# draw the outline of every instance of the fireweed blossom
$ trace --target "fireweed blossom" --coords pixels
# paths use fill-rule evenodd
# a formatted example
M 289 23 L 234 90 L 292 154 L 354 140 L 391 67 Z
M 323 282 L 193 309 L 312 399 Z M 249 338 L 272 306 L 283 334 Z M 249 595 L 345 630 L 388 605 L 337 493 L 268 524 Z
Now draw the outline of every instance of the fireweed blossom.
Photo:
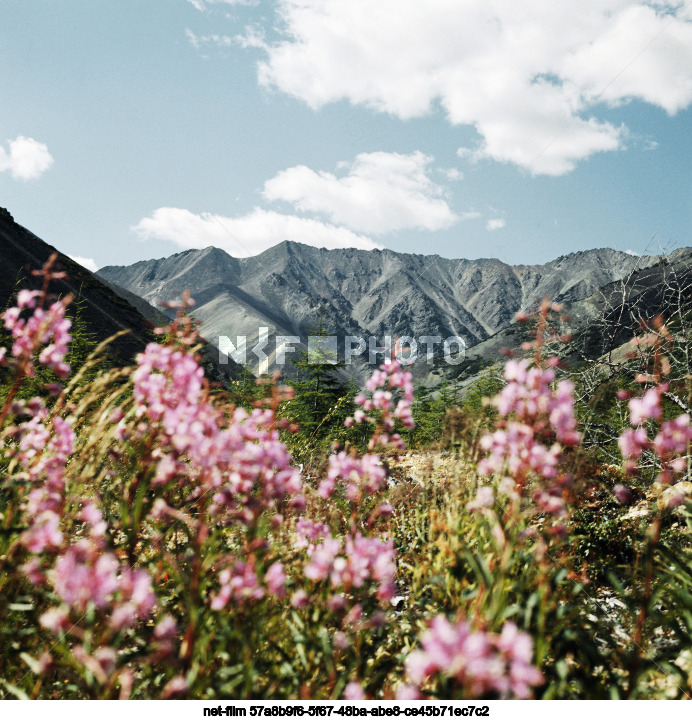
M 345 537 L 344 542 L 331 536 L 326 537 L 319 545 L 308 548 L 308 561 L 304 568 L 304 574 L 307 579 L 316 582 L 328 579 L 332 588 L 349 590 L 363 587 L 366 582 L 371 581 L 377 585 L 377 599 L 384 601 L 391 600 L 395 594 L 395 586 L 396 566 L 392 541 L 385 542 L 377 538 L 364 537 L 359 533 Z
M 343 452 L 330 456 L 327 477 L 321 483 L 318 490 L 319 495 L 323 498 L 329 498 L 334 491 L 339 480 L 346 481 L 346 497 L 352 501 L 357 501 L 361 493 L 375 494 L 381 490 L 386 482 L 387 474 L 377 454 L 366 454 L 359 458 Z
M 395 447 L 404 448 L 404 443 L 399 434 L 394 432 L 398 420 L 405 428 L 412 429 L 414 422 L 411 407 L 414 395 L 411 372 L 403 370 L 397 360 L 381 365 L 366 382 L 367 393 L 361 393 L 356 396 L 355 403 L 360 406 L 352 418 L 347 418 L 344 424 L 348 427 L 356 423 L 368 422 L 376 425 L 375 431 L 369 443 L 369 449 L 378 444 L 391 444 Z
M 288 499 L 290 504 L 300 508 L 303 504 L 301 476 L 284 444 L 280 441 L 273 410 L 256 408 L 250 414 L 241 408 L 235 409 L 227 421 L 208 400 L 204 382 L 203 370 L 192 356 L 172 347 L 150 344 L 138 358 L 138 366 L 133 377 L 137 416 L 148 422 L 151 429 L 159 433 L 160 449 L 153 483 L 161 487 L 181 477 L 211 493 L 212 502 L 208 509 L 210 516 L 223 525 L 236 524 L 242 527 L 251 527 L 262 511 L 274 508 L 277 502 Z M 274 562 L 262 575 L 255 558 L 232 558 L 218 574 L 219 590 L 210 600 L 211 609 L 221 610 L 231 602 L 240 605 L 256 602 L 269 594 L 277 598 L 285 597 L 287 580 L 282 563 Z M 160 522 L 176 517 L 174 510 L 161 501 L 152 508 L 152 518 Z M 274 515 L 275 526 L 282 523 L 283 515 Z
M 472 630 L 467 622 L 461 621 L 453 624 L 442 615 L 438 615 L 430 623 L 429 629 L 422 635 L 420 641 L 422 649 L 411 652 L 405 662 L 407 674 L 414 686 L 402 686 L 402 698 L 415 698 L 426 681 L 437 676 L 452 682 L 463 698 L 476 698 L 495 695 L 502 699 L 513 698 L 525 699 L 530 697 L 532 687 L 543 683 L 543 677 L 539 670 L 532 665 L 533 643 L 529 634 L 519 631 L 513 623 L 506 622 L 500 634 Z
M 181 349 L 152 343 L 139 356 L 132 376 L 134 411 L 113 410 L 107 417 L 117 440 L 142 443 L 147 449 L 149 491 L 152 496 L 148 521 L 158 527 L 187 521 L 192 534 L 205 524 L 215 528 L 232 525 L 250 538 L 261 512 L 273 513 L 274 534 L 285 521 L 276 504 L 305 507 L 301 477 L 280 437 L 274 409 L 217 409 L 210 400 L 202 369 L 193 355 Z M 52 415 L 40 399 L 12 404 L 12 415 L 29 417 L 11 430 L 9 448 L 20 465 L 22 477 L 29 485 L 24 508 L 28 528 L 19 540 L 30 556 L 20 568 L 31 582 L 46 589 L 53 605 L 41 614 L 40 625 L 54 633 L 82 639 L 92 618 L 98 618 L 105 633 L 101 641 L 72 647 L 72 658 L 91 671 L 103 685 L 120 673 L 124 690 L 131 686 L 115 643 L 127 629 L 151 627 L 151 647 L 155 654 L 174 654 L 178 629 L 168 614 L 156 624 L 157 599 L 153 577 L 144 569 L 133 567 L 109 546 L 114 536 L 99 506 L 100 498 L 75 498 L 67 487 L 67 471 L 75 446 L 74 420 Z M 393 541 L 365 535 L 354 528 L 336 539 L 326 524 L 302 518 L 296 523 L 295 550 L 305 549 L 302 561 L 303 578 L 288 579 L 288 567 L 271 557 L 271 541 L 234 549 L 214 566 L 218 585 L 202 602 L 215 611 L 266 600 L 268 604 L 284 603 L 300 610 L 315 602 L 306 592 L 322 582 L 326 608 L 340 617 L 344 628 L 385 623 L 382 610 L 368 616 L 369 600 L 389 601 L 395 593 L 396 566 Z M 29 340 L 34 354 L 40 343 L 50 343 L 50 350 L 38 358 L 61 374 L 69 369 L 60 365 L 67 350 L 69 321 L 63 315 L 67 303 L 52 306 L 42 315 L 34 293 L 20 295 L 18 312 L 3 318 L 15 337 L 15 350 L 29 362 Z M 395 424 L 411 427 L 412 375 L 394 363 L 377 371 L 361 404 L 376 424 L 377 443 L 401 444 Z M 347 497 L 357 504 L 361 495 L 376 496 L 385 486 L 388 475 L 378 456 L 370 453 L 358 459 L 343 453 L 332 456 L 326 482 L 344 484 Z M 181 493 L 192 500 L 208 496 L 203 515 L 186 515 L 173 500 Z M 338 632 L 338 646 L 347 649 L 349 641 L 343 630 Z M 394 509 L 380 503 L 378 514 L 388 516 Z M 67 535 L 67 528 L 77 528 L 77 538 Z M 292 585 L 290 600 L 283 601 Z
M 296 538 L 293 545 L 295 549 L 308 548 L 314 548 L 314 543 L 320 539 L 330 534 L 330 528 L 325 524 L 318 521 L 312 521 L 301 516 L 295 523 Z
M 136 620 L 147 617 L 156 605 L 150 578 L 145 571 L 121 567 L 113 554 L 102 550 L 106 525 L 98 508 L 91 502 L 83 503 L 82 518 L 89 526 L 91 536 L 65 548 L 61 525 L 65 511 L 66 467 L 74 448 L 76 437 L 70 421 L 57 416 L 51 417 L 41 398 L 34 398 L 27 402 L 20 401 L 8 406 L 15 416 L 30 416 L 11 429 L 9 451 L 23 468 L 21 476 L 31 484 L 23 506 L 27 528 L 19 539 L 33 556 L 21 567 L 27 577 L 37 587 L 49 581 L 63 605 L 46 611 L 41 618 L 41 625 L 57 633 L 68 629 L 70 609 L 81 615 L 91 603 L 98 610 L 109 610 L 111 622 L 117 629 L 132 626 Z M 3 322 L 13 337 L 12 355 L 24 375 L 32 377 L 34 373 L 33 358 L 41 346 L 45 346 L 38 355 L 38 362 L 53 370 L 61 378 L 66 378 L 71 369 L 64 359 L 68 351 L 71 321 L 64 316 L 70 298 L 54 302 L 47 310 L 36 304 L 43 294 L 36 291 L 19 291 L 16 306 L 3 313 Z M 55 553 L 54 567 L 46 571 L 40 557 L 47 552 Z M 23 317 L 26 311 L 34 311 L 27 317 Z
M 63 380 L 69 375 L 70 367 L 64 360 L 71 337 L 69 333 L 72 321 L 65 317 L 65 311 L 71 300 L 69 297 L 52 303 L 47 309 L 37 306 L 37 300 L 42 297 L 42 293 L 38 291 L 21 290 L 17 296 L 17 305 L 8 309 L 2 316 L 5 328 L 11 332 L 13 337 L 12 356 L 24 364 L 24 371 L 30 378 L 34 376 L 33 355 L 42 347 L 38 361 L 52 370 Z M 25 311 L 32 311 L 28 317 L 23 317 Z
M 60 524 L 65 488 L 64 468 L 73 449 L 75 436 L 69 422 L 59 417 L 49 418 L 48 412 L 41 398 L 33 398 L 29 402 L 21 401 L 6 406 L 15 416 L 28 415 L 30 419 L 11 429 L 9 438 L 16 443 L 8 451 L 18 459 L 31 486 L 24 507 L 27 529 L 22 536 L 22 542 L 31 553 L 39 554 L 46 550 L 59 548 L 63 541 Z M 21 290 L 17 296 L 16 306 L 8 309 L 2 316 L 5 328 L 12 332 L 13 342 L 11 352 L 12 360 L 19 365 L 20 375 L 35 376 L 34 356 L 43 345 L 37 361 L 53 370 L 60 378 L 66 378 L 71 368 L 64 360 L 71 338 L 69 331 L 72 322 L 65 316 L 65 310 L 70 301 L 70 297 L 54 302 L 47 310 L 37 304 L 40 298 L 42 303 L 45 295 L 38 291 Z M 6 362 L 5 352 L 1 362 Z
M 39 554 L 45 550 L 59 548 L 62 543 L 62 534 L 60 530 L 61 518 L 66 488 L 65 469 L 68 459 L 74 449 L 75 435 L 70 422 L 58 417 L 48 418 L 48 412 L 41 399 L 35 398 L 27 403 L 21 402 L 14 404 L 16 414 L 30 414 L 30 419 L 15 426 L 9 436 L 15 443 L 9 447 L 9 451 L 17 459 L 23 470 L 23 477 L 32 484 L 24 502 L 24 511 L 27 530 L 22 534 L 21 541 L 31 553 Z
M 657 478 L 660 483 L 671 483 L 688 468 L 686 456 L 692 436 L 692 428 L 689 415 L 685 413 L 674 419 L 661 422 L 659 431 L 653 439 L 649 438 L 646 423 L 651 420 L 658 421 L 662 418 L 661 397 L 667 390 L 668 385 L 664 383 L 647 390 L 641 397 L 633 398 L 628 403 L 631 428 L 625 429 L 618 439 L 618 444 L 625 461 L 625 469 L 631 472 L 636 469 L 638 461 L 646 451 L 651 451 L 658 459 L 662 469 Z
M 573 383 L 567 380 L 560 381 L 554 389 L 556 357 L 546 360 L 546 368 L 530 367 L 530 360 L 509 360 L 505 366 L 504 376 L 507 383 L 494 401 L 504 426 L 481 437 L 480 446 L 489 454 L 477 464 L 479 472 L 486 475 L 506 473 L 513 478 L 518 489 L 523 489 L 528 475 L 533 472 L 553 484 L 534 493 L 534 502 L 545 513 L 559 517 L 567 513 L 562 497 L 565 478 L 558 477 L 558 465 L 562 456 L 563 448 L 577 445 L 581 439 L 574 412 Z M 489 499 L 487 490 L 472 503 L 472 508 L 488 507 Z
M 138 358 L 138 367 L 133 377 L 137 416 L 149 421 L 152 428 L 159 431 L 161 444 L 155 480 L 160 485 L 164 485 L 174 478 L 185 475 L 204 489 L 214 490 L 210 512 L 220 517 L 226 516 L 246 524 L 253 522 L 262 510 L 274 507 L 277 501 L 289 494 L 299 506 L 302 481 L 298 469 L 292 466 L 290 454 L 280 439 L 273 411 L 266 409 L 255 409 L 249 414 L 241 407 L 234 411 L 228 424 L 208 399 L 204 386 L 203 370 L 195 359 L 182 351 L 152 343 Z

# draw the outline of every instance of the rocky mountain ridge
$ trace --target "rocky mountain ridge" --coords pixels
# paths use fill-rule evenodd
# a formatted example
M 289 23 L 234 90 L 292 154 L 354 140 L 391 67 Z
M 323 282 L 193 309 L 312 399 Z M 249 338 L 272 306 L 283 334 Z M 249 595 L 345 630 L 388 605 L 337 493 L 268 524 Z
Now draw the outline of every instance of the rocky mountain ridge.
M 167 321 L 167 317 L 140 297 L 105 280 L 88 270 L 14 221 L 10 211 L 0 207 L 0 313 L 10 304 L 19 288 L 39 288 L 42 280 L 31 275 L 31 269 L 40 269 L 53 253 L 58 253 L 58 267 L 67 273 L 66 279 L 51 283 L 50 292 L 60 296 L 71 293 L 80 307 L 79 312 L 87 330 L 98 343 L 121 331 L 128 331 L 109 345 L 107 353 L 118 364 L 131 364 L 147 343 L 157 339 L 151 329 Z M 241 370 L 232 363 L 219 368 L 216 351 L 207 346 L 202 349 L 207 367 L 216 379 L 223 380 L 236 376 Z M 74 304 L 67 314 L 74 312 Z
M 639 257 L 606 248 L 583 251 L 562 256 L 546 264 L 511 266 L 496 259 L 467 260 L 398 253 L 390 250 L 320 249 L 286 240 L 259 255 L 248 258 L 235 258 L 215 247 L 179 252 L 167 258 L 138 262 L 129 266 L 110 266 L 100 269 L 97 274 L 156 306 L 189 290 L 196 302 L 195 315 L 202 323 L 202 332 L 211 343 L 217 343 L 219 336 L 246 336 L 248 348 L 257 342 L 260 327 L 268 327 L 270 334 L 306 337 L 319 323 L 334 335 L 375 336 L 381 341 L 385 337 L 460 336 L 470 348 L 508 326 L 519 311 L 527 310 L 546 294 L 557 301 L 572 302 L 586 298 L 602 286 L 624 278 L 636 268 L 648 267 L 658 261 L 652 257 Z

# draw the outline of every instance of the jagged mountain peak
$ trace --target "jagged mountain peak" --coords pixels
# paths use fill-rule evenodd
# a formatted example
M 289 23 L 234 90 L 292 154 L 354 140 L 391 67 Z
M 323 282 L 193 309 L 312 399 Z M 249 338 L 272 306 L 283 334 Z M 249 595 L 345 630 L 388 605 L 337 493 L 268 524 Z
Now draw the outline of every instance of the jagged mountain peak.
M 167 258 L 136 263 L 131 266 L 101 268 L 99 274 L 156 305 L 189 289 L 197 302 L 195 313 L 202 322 L 202 332 L 212 342 L 220 336 L 246 335 L 249 342 L 257 337 L 259 327 L 270 327 L 270 333 L 292 335 L 308 333 L 322 316 L 323 325 L 336 334 L 431 336 L 461 335 L 470 347 L 510 324 L 518 311 L 529 309 L 542 296 L 572 302 L 586 297 L 605 284 L 623 278 L 635 268 L 658 262 L 653 257 L 641 258 L 607 248 L 569 253 L 543 264 L 511 266 L 496 258 L 456 259 L 396 252 L 392 250 L 326 249 L 286 240 L 253 257 L 236 258 L 214 247 L 181 252 Z

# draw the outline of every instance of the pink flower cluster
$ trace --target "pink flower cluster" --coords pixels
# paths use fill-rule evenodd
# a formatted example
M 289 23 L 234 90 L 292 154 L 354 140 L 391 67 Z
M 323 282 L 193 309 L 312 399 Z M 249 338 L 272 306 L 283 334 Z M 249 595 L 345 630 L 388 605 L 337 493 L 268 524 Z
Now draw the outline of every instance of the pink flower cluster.
M 370 398 L 363 393 L 356 395 L 355 402 L 363 408 L 356 411 L 353 418 L 347 418 L 345 422 L 346 427 L 366 421 L 375 424 L 380 422 L 370 442 L 370 448 L 379 442 L 384 444 L 391 443 L 398 447 L 403 447 L 403 442 L 399 434 L 394 432 L 398 420 L 407 428 L 413 428 L 414 424 L 411 406 L 414 395 L 411 372 L 402 370 L 399 362 L 395 360 L 388 364 L 384 364 L 372 374 L 366 383 L 366 388 L 370 394 Z
M 215 422 L 215 413 L 211 407 L 202 402 L 204 371 L 190 354 L 151 342 L 137 358 L 137 368 L 133 376 L 134 392 L 139 417 L 145 416 L 153 422 L 160 421 L 173 446 L 178 453 L 200 450 L 205 438 L 210 437 L 216 429 Z
M 551 427 L 558 439 L 563 445 L 572 446 L 579 443 L 581 436 L 577 431 L 577 422 L 574 415 L 573 384 L 570 380 L 560 381 L 554 391 L 550 386 L 555 380 L 554 368 L 529 367 L 530 362 L 526 359 L 518 361 L 512 360 L 508 361 L 505 367 L 505 377 L 507 384 L 502 390 L 495 402 L 502 417 L 513 416 L 524 424 L 531 426 L 543 418 L 547 418 Z M 551 358 L 547 362 L 552 365 L 557 364 L 557 358 Z
M 112 552 L 105 552 L 92 539 L 82 539 L 65 550 L 58 558 L 53 569 L 50 573 L 55 591 L 62 601 L 80 614 L 84 613 L 89 603 L 102 610 L 109 609 L 110 625 L 117 630 L 132 627 L 138 619 L 146 619 L 157 605 L 151 579 L 147 571 L 121 566 Z M 50 628 L 49 619 L 56 617 L 57 612 L 54 608 L 44 620 L 44 625 Z
M 21 290 L 17 296 L 17 305 L 8 309 L 2 316 L 6 329 L 11 331 L 14 339 L 11 355 L 25 363 L 25 372 L 30 376 L 34 375 L 32 360 L 34 354 L 40 346 L 45 346 L 39 356 L 39 362 L 54 370 L 60 378 L 66 378 L 70 371 L 70 367 L 64 360 L 71 337 L 69 333 L 71 321 L 64 316 L 69 299 L 53 302 L 47 310 L 37 306 L 37 300 L 42 294 L 38 291 Z M 28 318 L 21 317 L 23 310 L 34 310 Z
M 34 415 L 29 420 L 18 425 L 12 435 L 18 440 L 17 456 L 25 471 L 26 478 L 33 483 L 25 507 L 28 528 L 22 536 L 22 541 L 31 553 L 40 553 L 47 549 L 56 549 L 61 545 L 60 518 L 65 492 L 65 465 L 73 450 L 75 435 L 69 422 L 57 416 L 48 423 L 46 410 L 41 399 L 35 398 L 25 405 L 17 404 L 19 410 L 26 410 Z
M 312 521 L 301 516 L 296 522 L 295 526 L 296 534 L 296 539 L 293 546 L 297 549 L 313 547 L 315 541 L 330 534 L 330 529 L 326 524 L 316 521 Z
M 367 538 L 356 532 L 355 536 L 347 536 L 343 545 L 344 554 L 340 556 L 342 549 L 342 542 L 329 535 L 318 545 L 307 548 L 309 560 L 304 569 L 305 576 L 312 581 L 321 581 L 329 577 L 332 588 L 361 588 L 369 579 L 378 584 L 377 597 L 381 600 L 390 600 L 395 594 L 394 580 L 396 575 L 393 541 L 385 542 L 377 538 Z
M 211 609 L 218 610 L 224 608 L 232 599 L 237 605 L 252 601 L 257 601 L 265 596 L 265 589 L 260 583 L 253 560 L 244 561 L 236 560 L 220 572 L 219 579 L 221 586 L 219 593 L 211 599 Z M 273 595 L 280 598 L 285 595 L 286 576 L 281 562 L 275 562 L 267 570 L 264 576 L 264 582 L 268 591 Z
M 628 405 L 630 413 L 630 421 L 633 426 L 637 426 L 650 419 L 660 419 L 662 412 L 660 402 L 661 392 L 665 392 L 665 387 L 654 387 L 647 390 L 641 397 L 633 398 L 629 401 Z
M 569 381 L 560 381 L 554 391 L 551 386 L 555 379 L 554 368 L 529 367 L 529 360 L 509 360 L 505 367 L 506 385 L 495 400 L 500 415 L 504 418 L 511 417 L 504 427 L 484 436 L 481 440 L 481 447 L 490 454 L 477 465 L 482 474 L 507 472 L 514 478 L 523 482 L 529 472 L 535 472 L 547 479 L 555 478 L 563 447 L 577 444 L 581 438 L 574 413 L 573 384 Z M 561 441 L 547 446 L 542 440 L 552 436 Z M 558 359 L 549 359 L 548 364 L 555 365 Z
M 493 490 L 490 486 L 482 486 L 477 489 L 475 498 L 467 504 L 467 509 L 470 511 L 478 511 L 485 509 L 492 508 L 495 504 L 495 498 Z
M 120 593 L 119 601 L 112 611 L 110 624 L 116 629 L 131 628 L 137 620 L 147 618 L 156 605 L 156 599 L 152 585 L 152 580 L 148 573 L 141 569 L 127 569 L 122 570 L 118 580 Z
M 300 471 L 292 465 L 291 455 L 279 438 L 273 411 L 255 409 L 249 415 L 242 409 L 236 409 L 229 427 L 218 432 L 213 445 L 203 461 L 206 466 L 207 482 L 218 489 L 213 498 L 214 506 L 210 509 L 212 513 L 222 514 L 227 512 L 247 524 L 255 518 L 263 508 L 273 508 L 278 500 L 290 497 L 291 506 L 303 508 L 306 500 L 301 496 L 302 482 Z
M 432 621 L 429 628 L 421 637 L 422 650 L 413 651 L 406 660 L 406 670 L 411 681 L 419 687 L 434 674 L 456 681 L 466 698 L 477 698 L 495 694 L 502 698 L 529 698 L 532 687 L 543 683 L 543 677 L 539 670 L 532 665 L 533 643 L 529 634 L 519 631 L 513 623 L 506 622 L 500 635 L 481 631 L 473 631 L 467 622 L 450 623 L 443 615 L 438 615 Z M 404 687 L 408 697 L 415 696 L 411 687 Z
M 382 466 L 379 456 L 375 454 L 366 454 L 359 458 L 342 451 L 336 455 L 331 455 L 329 459 L 329 468 L 326 479 L 321 482 L 317 492 L 323 499 L 331 496 L 335 490 L 336 482 L 340 479 L 347 481 L 346 496 L 350 501 L 357 501 L 363 491 L 369 494 L 374 494 L 380 491 L 386 482 L 387 476 L 386 469 Z
M 81 540 L 66 550 L 55 563 L 53 585 L 58 596 L 69 605 L 73 606 L 79 612 L 83 612 L 90 601 L 98 608 L 102 609 L 107 605 L 111 596 L 118 588 L 118 575 L 119 565 L 115 556 L 111 553 L 102 554 L 100 549 L 87 540 Z
M 673 482 L 675 475 L 684 471 L 687 466 L 686 456 L 689 444 L 692 439 L 692 428 L 689 414 L 683 414 L 674 419 L 662 422 L 658 434 L 650 441 L 645 424 L 647 420 L 657 420 L 662 417 L 661 396 L 666 390 L 666 384 L 649 389 L 640 397 L 631 399 L 628 404 L 632 428 L 624 430 L 618 440 L 619 447 L 623 456 L 627 470 L 632 471 L 636 468 L 636 462 L 642 455 L 645 450 L 652 450 L 660 460 L 662 467 L 658 480 L 664 483 Z
M 138 367 L 133 376 L 137 413 L 159 427 L 169 452 L 157 451 L 158 464 L 154 482 L 162 486 L 178 476 L 187 476 L 203 487 L 216 489 L 212 512 L 220 515 L 228 513 L 245 523 L 250 523 L 263 508 L 273 507 L 278 499 L 301 493 L 302 483 L 299 471 L 291 465 L 291 456 L 279 438 L 273 410 L 254 409 L 250 415 L 243 409 L 236 409 L 228 424 L 205 396 L 202 370 L 193 356 L 152 342 L 138 358 Z M 299 507 L 303 498 L 297 497 L 292 500 Z
M 508 422 L 506 429 L 500 429 L 482 437 L 480 442 L 481 448 L 491 454 L 486 458 L 482 459 L 478 465 L 479 472 L 483 474 L 499 473 L 507 470 L 513 477 L 518 478 L 523 476 L 530 471 L 536 472 L 546 478 L 555 478 L 557 471 L 557 467 L 562 450 L 558 444 L 554 444 L 549 448 L 537 441 L 532 427 L 518 422 Z

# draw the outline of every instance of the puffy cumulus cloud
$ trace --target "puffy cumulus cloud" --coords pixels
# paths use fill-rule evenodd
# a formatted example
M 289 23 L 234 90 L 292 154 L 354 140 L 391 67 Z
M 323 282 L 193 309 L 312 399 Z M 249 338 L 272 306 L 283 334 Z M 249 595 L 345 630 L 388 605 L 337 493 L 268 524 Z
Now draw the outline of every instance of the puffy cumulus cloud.
M 8 141 L 8 151 L 0 146 L 0 172 L 10 172 L 13 178 L 26 181 L 38 178 L 53 165 L 54 160 L 45 144 L 20 135 L 14 140 Z
M 487 220 L 486 228 L 488 231 L 492 231 L 502 229 L 506 226 L 506 221 L 501 218 L 495 218 Z
M 252 212 L 240 217 L 227 217 L 206 213 L 197 214 L 185 209 L 165 207 L 158 209 L 150 216 L 143 219 L 132 228 L 141 240 L 157 239 L 170 241 L 183 248 L 202 248 L 212 245 L 223 249 L 235 257 L 247 257 L 256 255 L 284 240 L 291 240 L 322 248 L 355 248 L 370 250 L 382 247 L 367 237 L 343 228 L 311 219 L 255 208 Z
M 342 163 L 337 166 L 343 172 L 340 176 L 327 172 L 317 172 L 303 165 L 286 169 L 265 183 L 263 195 L 269 201 L 283 201 L 293 204 L 298 211 L 323 214 L 333 222 L 356 231 L 379 235 L 407 228 L 414 228 L 433 231 L 449 227 L 458 219 L 443 198 L 444 190 L 430 179 L 428 173 L 432 158 L 418 151 L 408 155 L 382 152 L 360 153 L 353 163 Z
M 69 257 L 83 267 L 92 272 L 96 272 L 98 270 L 98 266 L 95 261 L 91 258 L 84 257 L 70 254 Z
M 429 0 L 424 3 L 377 0 L 278 0 L 283 37 L 266 47 L 267 57 L 259 64 L 259 81 L 305 101 L 313 108 L 344 99 L 407 119 L 431 113 L 439 100 L 451 124 L 475 126 L 483 141 L 472 155 L 515 164 L 536 174 L 561 175 L 594 153 L 621 149 L 627 130 L 597 118 L 599 102 L 617 105 L 635 98 L 674 113 L 692 103 L 692 11 L 679 0 L 523 0 Z

